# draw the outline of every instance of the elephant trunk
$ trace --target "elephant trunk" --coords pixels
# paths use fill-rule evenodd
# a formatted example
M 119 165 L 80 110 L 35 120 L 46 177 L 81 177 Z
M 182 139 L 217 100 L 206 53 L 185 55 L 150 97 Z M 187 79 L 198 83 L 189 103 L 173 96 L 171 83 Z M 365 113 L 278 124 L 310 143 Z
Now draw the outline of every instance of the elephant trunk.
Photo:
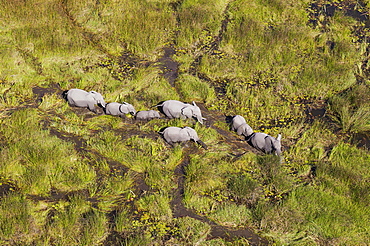
M 203 117 L 199 116 L 196 117 L 198 122 L 201 124 L 203 124 Z
M 207 150 L 209 148 L 207 146 L 203 141 L 199 140 L 195 142 L 199 143 L 197 144 L 200 144 L 203 148 Z

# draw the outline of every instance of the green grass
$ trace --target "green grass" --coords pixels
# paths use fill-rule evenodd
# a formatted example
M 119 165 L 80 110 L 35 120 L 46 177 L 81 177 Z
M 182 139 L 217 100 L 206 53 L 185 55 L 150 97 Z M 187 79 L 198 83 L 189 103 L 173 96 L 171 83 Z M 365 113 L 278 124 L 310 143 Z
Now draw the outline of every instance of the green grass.
M 177 87 L 179 87 L 179 93 L 184 100 L 189 102 L 193 101 L 204 102 L 208 104 L 208 105 L 215 101 L 216 99 L 214 89 L 209 86 L 208 83 L 203 82 L 199 79 L 196 77 L 186 74 L 184 74 L 178 77 Z
M 354 144 L 357 135 L 369 137 L 369 89 L 367 45 L 362 36 L 369 31 L 364 20 L 352 17 L 351 12 L 368 19 L 370 2 L 345 1 L 219 0 L 213 2 L 189 0 L 94 1 L 90 0 L 0 1 L 0 243 L 6 245 L 165 245 L 249 245 L 247 238 L 207 239 L 211 232 L 211 225 L 195 218 L 201 216 L 229 229 L 249 227 L 275 245 L 369 245 L 368 180 L 369 149 Z M 130 102 L 138 110 L 148 110 L 162 101 L 171 99 L 202 104 L 207 110 L 202 114 L 209 119 L 203 126 L 193 120 L 167 119 L 138 122 L 129 115 L 125 118 L 95 114 L 86 109 L 72 108 L 61 96 L 61 92 L 73 88 L 99 91 L 107 102 Z M 281 159 L 255 151 L 229 128 L 224 117 L 237 114 L 243 115 L 254 130 L 272 135 L 282 134 L 283 154 Z M 207 146 L 207 150 L 192 142 L 170 147 L 157 132 L 168 126 L 192 126 Z M 170 47 L 176 52 L 171 58 L 178 63 L 178 76 L 172 86 L 164 76 L 159 61 L 165 47 Z M 174 218 L 172 201 L 178 189 L 184 189 L 182 203 L 194 216 Z M 307 110 L 317 108 L 326 110 L 325 116 L 307 116 Z M 35 86 L 47 89 L 46 95 L 33 94 Z M 328 14 L 329 5 L 336 9 L 333 15 Z M 184 187 L 178 187 L 179 178 L 184 179 Z M 228 136 L 220 135 L 224 130 Z
M 1 237 L 0 242 L 4 244 L 13 238 L 18 238 L 18 242 L 29 243 L 32 241 L 32 236 L 27 236 L 36 232 L 32 232 L 32 218 L 30 214 L 30 205 L 28 200 L 21 194 L 12 194 L 2 199 L 0 207 L 1 214 L 0 221 L 0 233 Z
M 177 219 L 177 225 L 179 230 L 180 242 L 182 242 L 186 244 L 198 244 L 205 240 L 206 237 L 210 231 L 210 226 L 207 224 L 199 221 L 192 218 L 186 217 L 182 218 Z M 190 231 L 189 228 L 193 228 Z
M 47 130 L 42 130 L 39 123 L 40 117 L 36 110 L 23 110 L 13 113 L 11 117 L 6 119 L 3 123 L 7 125 L 2 132 L 3 136 L 7 139 L 7 145 L 2 150 L 1 172 L 3 176 L 6 176 L 17 182 L 18 187 L 27 191 L 27 193 L 37 195 L 47 195 L 52 187 L 53 188 L 63 191 L 77 190 L 85 187 L 90 183 L 95 181 L 95 173 L 86 162 L 80 159 L 71 144 L 63 141 L 54 136 L 50 136 Z M 14 129 L 22 129 L 22 131 L 14 131 Z
M 209 40 L 214 38 L 212 37 L 217 35 L 221 27 L 221 21 L 224 19 L 223 14 L 225 10 L 227 5 L 227 1 L 223 0 L 217 0 L 211 5 L 206 1 L 185 0 L 178 8 L 178 16 L 180 24 L 179 28 L 179 32 L 177 35 L 176 43 L 179 47 L 192 49 L 195 44 L 199 46 L 193 51 L 196 55 L 197 49 L 202 49 L 202 45 L 207 44 L 207 39 Z

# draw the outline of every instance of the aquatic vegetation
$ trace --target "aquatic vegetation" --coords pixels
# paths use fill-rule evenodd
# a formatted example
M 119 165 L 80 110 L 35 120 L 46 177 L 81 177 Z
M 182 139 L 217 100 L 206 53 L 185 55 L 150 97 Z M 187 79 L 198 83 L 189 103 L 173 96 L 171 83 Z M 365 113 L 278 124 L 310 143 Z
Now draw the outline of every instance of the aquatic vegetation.
M 197 1 L 193 0 L 119 1 L 65 0 L 31 1 L 0 1 L 0 156 L 0 244 L 51 245 L 242 245 L 271 243 L 278 245 L 369 245 L 369 172 L 367 166 L 370 160 L 367 140 L 360 145 L 355 141 L 358 136 L 369 137 L 369 22 L 370 1 L 303 0 L 299 1 L 268 0 Z M 164 117 L 150 121 L 137 121 L 130 114 L 123 118 L 106 115 L 101 107 L 95 115 L 87 109 L 71 107 L 62 97 L 62 92 L 72 88 L 99 91 L 107 102 L 129 102 L 138 110 L 150 110 L 164 100 L 196 101 L 206 119 L 202 125 L 191 119 L 168 119 Z M 254 130 L 274 136 L 282 134 L 283 156 L 265 155 L 249 146 L 245 139 L 231 130 L 228 118 L 237 114 L 242 115 Z M 169 126 L 192 127 L 208 146 L 207 150 L 193 144 L 169 146 L 158 132 Z M 252 234 L 245 233 L 251 227 Z

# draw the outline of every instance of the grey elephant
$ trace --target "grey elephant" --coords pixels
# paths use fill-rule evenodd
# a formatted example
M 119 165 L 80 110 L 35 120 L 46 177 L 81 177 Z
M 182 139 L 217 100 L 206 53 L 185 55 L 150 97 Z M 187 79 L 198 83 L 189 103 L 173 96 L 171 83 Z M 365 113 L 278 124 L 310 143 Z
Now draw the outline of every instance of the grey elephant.
M 157 119 L 161 118 L 161 117 L 158 111 L 152 110 L 148 110 L 146 111 L 140 111 L 136 113 L 135 118 L 137 120 L 150 120 L 154 119 L 158 118 Z
M 196 105 L 194 101 L 190 104 L 181 102 L 176 100 L 168 100 L 159 105 L 155 105 L 158 107 L 162 107 L 162 110 L 165 115 L 170 119 L 175 118 L 182 118 L 180 119 L 192 118 L 194 117 L 199 123 L 203 124 L 203 120 L 206 120 L 202 116 L 200 108 Z
M 232 122 L 232 130 L 236 131 L 238 135 L 243 135 L 246 137 L 251 136 L 249 135 L 253 134 L 253 129 L 247 124 L 245 119 L 241 115 L 237 115 L 233 117 Z
M 193 128 L 189 127 L 179 128 L 181 127 L 166 127 L 163 132 L 159 132 L 163 135 L 163 138 L 171 145 L 172 145 L 177 142 L 182 142 L 192 140 L 196 142 L 202 146 L 203 148 L 207 149 L 207 145 L 202 141 L 199 138 L 196 131 Z
M 267 154 L 272 154 L 281 155 L 281 134 L 278 134 L 278 137 L 276 138 L 264 133 L 256 132 L 258 133 L 253 133 L 247 140 L 250 145 L 259 150 Z
M 111 102 L 111 103 L 106 104 L 105 111 L 106 114 L 116 116 L 123 117 L 127 114 L 130 113 L 131 115 L 135 115 L 136 113 L 134 106 L 126 102 L 120 103 L 115 102 Z
M 95 113 L 97 113 L 95 106 L 96 105 L 100 106 L 104 108 L 106 104 L 101 94 L 95 91 L 92 91 L 88 92 L 84 90 L 74 88 L 76 89 L 71 89 L 67 91 L 63 92 L 63 96 L 68 102 L 71 106 L 73 106 L 87 108 L 91 111 Z

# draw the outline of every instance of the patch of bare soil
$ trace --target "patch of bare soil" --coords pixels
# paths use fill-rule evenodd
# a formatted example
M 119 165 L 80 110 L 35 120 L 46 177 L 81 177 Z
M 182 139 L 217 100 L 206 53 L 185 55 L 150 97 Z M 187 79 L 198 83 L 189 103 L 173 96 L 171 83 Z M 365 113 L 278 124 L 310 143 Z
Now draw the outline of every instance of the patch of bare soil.
M 358 147 L 363 148 L 370 149 L 370 139 L 369 137 L 370 133 L 366 134 L 368 135 L 364 134 L 357 134 L 352 138 L 352 142 Z
M 59 84 L 52 84 L 48 87 L 41 87 L 37 86 L 32 88 L 32 93 L 36 95 L 36 103 L 40 103 L 42 102 L 42 98 L 47 94 L 55 94 L 53 93 L 61 94 L 62 89 L 60 88 Z
M 10 183 L 0 183 L 0 199 L 4 196 L 11 192 L 18 190 L 16 189 L 18 188 L 14 185 Z
M 178 75 L 178 70 L 179 64 L 171 58 L 175 53 L 175 51 L 173 47 L 168 46 L 163 48 L 164 54 L 158 61 L 160 63 L 159 67 L 160 67 L 162 71 L 162 75 L 166 78 L 172 87 L 175 87 L 175 80 L 177 79 Z

